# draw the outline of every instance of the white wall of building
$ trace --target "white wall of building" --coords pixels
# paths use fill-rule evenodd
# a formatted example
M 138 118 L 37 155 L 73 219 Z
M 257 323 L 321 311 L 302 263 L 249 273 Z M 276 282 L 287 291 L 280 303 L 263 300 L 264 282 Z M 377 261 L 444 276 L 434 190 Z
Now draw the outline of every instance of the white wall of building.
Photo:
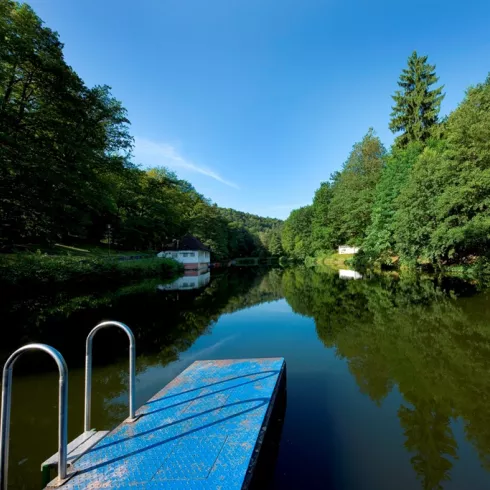
M 345 246 L 339 246 L 338 251 L 339 254 L 355 254 L 359 252 L 359 247 L 355 247 L 347 246 L 343 245 Z
M 171 258 L 183 264 L 208 263 L 210 262 L 210 253 L 205 251 L 165 251 L 157 254 L 157 256 L 161 258 L 165 257 L 167 258 Z

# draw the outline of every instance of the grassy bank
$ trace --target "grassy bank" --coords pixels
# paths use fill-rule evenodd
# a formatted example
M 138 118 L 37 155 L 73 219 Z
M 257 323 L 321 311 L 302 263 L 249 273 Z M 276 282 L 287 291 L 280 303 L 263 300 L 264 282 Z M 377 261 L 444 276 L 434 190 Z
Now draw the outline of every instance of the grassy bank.
M 321 256 L 315 257 L 312 262 L 316 265 L 323 265 L 335 268 L 349 268 L 349 261 L 355 256 L 352 254 L 344 254 L 332 253 L 332 254 Z
M 111 258 L 92 256 L 81 257 L 75 256 L 54 256 L 38 254 L 14 254 L 0 257 L 0 287 L 26 288 L 41 287 L 48 285 L 59 285 L 65 287 L 83 284 L 97 284 L 135 279 L 155 277 L 167 277 L 176 275 L 182 271 L 182 265 L 173 260 L 156 258 L 155 257 L 136 260 L 125 260 L 121 261 L 115 258 Z

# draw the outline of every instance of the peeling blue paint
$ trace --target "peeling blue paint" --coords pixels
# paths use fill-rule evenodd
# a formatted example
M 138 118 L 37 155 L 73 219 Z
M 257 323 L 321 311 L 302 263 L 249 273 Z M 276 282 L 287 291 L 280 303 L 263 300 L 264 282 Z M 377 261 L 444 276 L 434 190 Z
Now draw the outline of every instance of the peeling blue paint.
M 195 362 L 137 411 L 138 419 L 134 422 L 121 424 L 74 463 L 71 471 L 76 473 L 60 488 L 68 490 L 145 488 L 149 489 L 245 489 L 250 480 L 271 410 L 285 370 L 285 361 L 281 358 Z

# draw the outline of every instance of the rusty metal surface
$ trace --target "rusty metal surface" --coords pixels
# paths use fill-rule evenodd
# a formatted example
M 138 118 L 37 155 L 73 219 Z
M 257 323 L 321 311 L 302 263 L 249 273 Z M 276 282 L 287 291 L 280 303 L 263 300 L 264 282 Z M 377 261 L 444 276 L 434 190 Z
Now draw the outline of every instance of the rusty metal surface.
M 284 371 L 284 358 L 216 361 L 198 361 L 194 363 L 137 411 L 138 418 L 137 422 L 121 424 L 74 463 L 72 470 L 77 473 L 61 488 L 73 490 L 110 488 L 119 489 L 131 488 L 160 489 L 242 489 L 250 477 L 264 431 L 264 425 L 273 402 Z

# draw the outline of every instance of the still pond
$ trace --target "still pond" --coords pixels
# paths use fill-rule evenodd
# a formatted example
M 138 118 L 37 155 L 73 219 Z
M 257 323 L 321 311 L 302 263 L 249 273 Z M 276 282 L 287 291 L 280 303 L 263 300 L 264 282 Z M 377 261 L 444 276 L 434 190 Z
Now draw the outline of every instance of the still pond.
M 198 278 L 182 278 L 170 285 L 156 279 L 104 291 L 50 292 L 27 292 L 22 299 L 5 296 L 1 308 L 3 328 L 0 352 L 2 364 L 12 350 L 28 342 L 44 342 L 59 349 L 69 365 L 69 439 L 75 438 L 83 429 L 84 342 L 88 331 L 102 319 L 120 320 L 134 329 L 137 345 L 137 407 L 143 403 L 195 360 L 260 357 L 286 357 L 287 367 L 287 404 L 274 451 L 268 488 L 281 489 L 397 490 L 425 489 L 489 490 L 490 481 L 490 294 L 476 284 L 448 278 L 385 275 L 373 276 L 301 268 L 259 270 L 246 269 L 207 274 Z M 14 375 L 9 480 L 11 489 L 38 489 L 41 481 L 40 463 L 56 451 L 57 427 L 57 374 L 51 361 L 41 354 L 29 354 L 18 360 Z M 92 400 L 92 425 L 99 429 L 113 428 L 127 416 L 127 338 L 115 329 L 99 332 L 94 343 L 94 370 Z

